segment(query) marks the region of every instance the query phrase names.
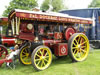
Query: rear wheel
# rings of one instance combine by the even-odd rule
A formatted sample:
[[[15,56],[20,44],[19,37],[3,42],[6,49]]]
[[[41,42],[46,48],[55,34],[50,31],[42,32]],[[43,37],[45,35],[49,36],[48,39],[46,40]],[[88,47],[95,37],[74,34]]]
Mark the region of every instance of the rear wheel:
[[[0,59],[2,59],[6,57],[7,54],[8,56],[8,52],[6,47],[2,45],[0,45]]]
[[[31,58],[32,64],[35,69],[41,71],[39,70],[43,70],[49,67],[52,61],[52,53],[50,49],[48,47],[44,46],[39,46],[35,48],[33,52],[31,57],[32,59]]]
[[[78,61],[82,61],[86,59],[88,55],[89,51],[89,43],[88,39],[85,34],[81,33],[75,33],[75,35],[74,33],[70,39],[69,40],[68,45],[69,49],[68,47],[69,52],[69,56],[73,59],[72,60],[77,62]]]
[[[29,49],[30,49],[28,45],[26,45],[22,46],[22,48],[20,49],[19,58],[20,62],[25,65],[30,65],[31,63],[31,54]]]

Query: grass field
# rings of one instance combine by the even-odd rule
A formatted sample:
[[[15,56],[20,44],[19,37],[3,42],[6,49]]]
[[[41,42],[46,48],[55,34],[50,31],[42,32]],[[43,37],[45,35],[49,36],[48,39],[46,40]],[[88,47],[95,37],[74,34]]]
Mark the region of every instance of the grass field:
[[[25,66],[21,64],[18,62],[17,65],[16,69],[14,70],[9,69],[5,67],[5,63],[1,68],[0,66],[0,75],[100,75],[100,50],[92,50],[89,54],[88,58],[84,61],[82,62],[72,63],[71,59],[67,56],[68,57],[65,57],[58,59],[54,57],[51,65],[49,68],[43,71],[37,71],[31,66],[33,65],[27,66]]]

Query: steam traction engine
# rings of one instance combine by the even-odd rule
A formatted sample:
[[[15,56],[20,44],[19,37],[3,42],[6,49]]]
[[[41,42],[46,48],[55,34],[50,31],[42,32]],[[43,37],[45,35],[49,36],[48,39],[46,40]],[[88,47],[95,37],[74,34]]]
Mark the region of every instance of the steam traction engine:
[[[12,27],[13,34],[17,40],[18,44],[19,42],[23,45],[22,46],[20,50],[19,58],[21,63],[25,65],[27,65],[32,64],[35,69],[38,70],[43,70],[47,68],[48,68],[52,61],[52,54],[59,57],[61,56],[65,56],[69,55],[73,61],[77,61],[76,62],[85,60],[87,58],[89,51],[89,43],[88,39],[85,34],[85,31],[80,33],[78,28],[75,28],[75,25],[78,24],[84,24],[84,28],[85,28],[85,24],[92,24],[92,20],[91,19],[83,18],[76,17],[67,15],[66,14],[56,13],[50,12],[52,13],[39,12],[33,11],[29,11],[16,9],[12,11],[11,12],[9,15],[9,22],[11,23]]]
[[[3,27],[7,28],[5,32],[6,32],[6,34],[5,36],[2,32],[3,30],[1,28],[0,41],[0,58],[4,58],[8,53],[6,46],[7,47],[14,46],[15,44],[15,38],[13,38],[11,34],[13,34],[10,32],[12,32],[10,28],[10,24],[8,28],[7,25],[8,27],[8,18],[4,17],[3,17],[1,18],[0,19],[0,26]]]

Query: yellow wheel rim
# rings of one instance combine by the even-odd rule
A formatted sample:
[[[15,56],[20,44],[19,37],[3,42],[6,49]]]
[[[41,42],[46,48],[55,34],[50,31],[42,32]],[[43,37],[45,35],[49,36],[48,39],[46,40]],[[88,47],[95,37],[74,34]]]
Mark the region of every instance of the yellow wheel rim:
[[[44,70],[45,69],[50,65],[52,60],[52,56],[51,52],[49,48],[43,47],[44,48],[39,48],[36,52],[34,56],[34,62],[36,67],[40,70]]]
[[[86,59],[87,55],[88,57],[89,47],[89,42],[87,37],[83,34],[78,34],[73,40],[71,45],[72,49],[71,47],[72,51],[72,54],[75,60],[80,61],[84,61],[82,60]]]
[[[28,50],[28,46],[26,46],[23,48],[22,49],[20,53],[20,58],[21,62],[25,65],[27,65],[31,64],[31,55],[30,55]]]

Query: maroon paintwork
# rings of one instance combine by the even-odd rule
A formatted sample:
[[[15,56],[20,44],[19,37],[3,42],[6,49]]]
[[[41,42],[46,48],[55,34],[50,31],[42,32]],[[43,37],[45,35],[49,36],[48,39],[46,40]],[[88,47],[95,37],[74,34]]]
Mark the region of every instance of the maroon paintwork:
[[[68,45],[65,43],[59,43],[55,45],[54,46],[54,51],[55,49],[54,54],[57,56],[63,56],[68,54]]]
[[[15,44],[15,38],[11,37],[2,37],[1,40],[2,41],[2,45],[5,45],[11,47],[9,46],[14,46]]]
[[[65,36],[66,40],[70,40],[69,39],[71,36],[72,35],[77,32],[76,31],[73,27],[68,27],[65,31]]]

